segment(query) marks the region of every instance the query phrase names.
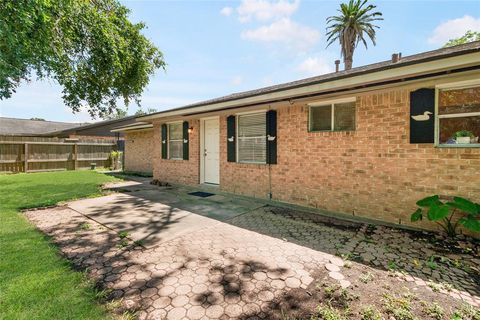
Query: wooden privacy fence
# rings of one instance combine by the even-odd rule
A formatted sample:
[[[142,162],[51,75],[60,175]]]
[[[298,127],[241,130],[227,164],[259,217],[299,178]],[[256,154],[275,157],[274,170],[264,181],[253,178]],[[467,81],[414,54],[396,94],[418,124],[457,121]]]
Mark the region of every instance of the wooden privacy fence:
[[[45,171],[74,170],[91,167],[91,163],[96,163],[96,167],[109,167],[111,163],[110,156],[111,151],[116,150],[116,144],[114,143],[59,142],[19,141],[0,141],[0,172],[34,172]]]

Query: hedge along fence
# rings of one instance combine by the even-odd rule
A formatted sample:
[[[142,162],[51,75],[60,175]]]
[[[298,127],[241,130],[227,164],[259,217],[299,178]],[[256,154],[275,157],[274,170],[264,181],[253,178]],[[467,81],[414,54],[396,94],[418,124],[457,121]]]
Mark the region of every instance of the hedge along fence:
[[[92,163],[96,163],[96,167],[107,167],[111,166],[110,153],[118,148],[115,143],[70,142],[43,141],[0,141],[0,172],[33,172],[46,171],[69,170],[76,170],[90,167]]]

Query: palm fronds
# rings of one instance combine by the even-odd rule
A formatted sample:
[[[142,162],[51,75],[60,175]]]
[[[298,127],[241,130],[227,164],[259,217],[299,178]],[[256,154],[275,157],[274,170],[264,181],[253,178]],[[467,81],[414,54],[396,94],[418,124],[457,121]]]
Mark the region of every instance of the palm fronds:
[[[327,37],[327,47],[337,41],[340,41],[341,51],[341,55],[344,59],[345,69],[350,69],[352,65],[354,51],[360,42],[368,49],[367,39],[370,39],[375,46],[376,44],[376,31],[379,27],[373,23],[376,21],[383,20],[382,13],[377,11],[372,12],[376,7],[375,5],[367,4],[368,0],[351,0],[347,3],[342,3],[338,11],[340,15],[331,16],[326,19],[327,23],[326,33]]]

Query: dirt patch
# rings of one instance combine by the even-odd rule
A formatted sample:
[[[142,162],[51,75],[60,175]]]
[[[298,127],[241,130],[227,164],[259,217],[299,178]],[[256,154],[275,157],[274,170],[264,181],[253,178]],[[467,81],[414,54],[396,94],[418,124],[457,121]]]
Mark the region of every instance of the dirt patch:
[[[280,299],[274,302],[275,306],[268,318],[275,319],[322,319],[331,320],[354,319],[392,319],[399,320],[422,319],[445,319],[480,320],[480,309],[453,297],[459,291],[449,286],[431,282],[426,285],[419,285],[408,277],[398,272],[381,270],[348,261],[341,272],[351,284],[348,288],[342,288],[338,282],[329,277],[327,270],[323,268],[316,270],[313,274],[314,281],[305,289],[298,288],[287,293]]]

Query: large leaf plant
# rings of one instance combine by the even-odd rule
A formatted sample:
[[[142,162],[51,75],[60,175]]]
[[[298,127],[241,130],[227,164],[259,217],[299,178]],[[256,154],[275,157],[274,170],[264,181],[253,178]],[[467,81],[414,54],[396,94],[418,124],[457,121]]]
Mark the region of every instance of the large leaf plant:
[[[419,207],[411,216],[411,221],[414,222],[422,220],[425,214],[429,221],[432,221],[436,223],[446,232],[448,236],[454,237],[457,233],[458,226],[461,225],[466,229],[475,232],[480,232],[480,204],[471,201],[461,197],[453,197],[453,201],[442,201],[438,195],[433,195],[420,200],[416,203]],[[460,217],[454,221],[453,217],[460,215]]]

